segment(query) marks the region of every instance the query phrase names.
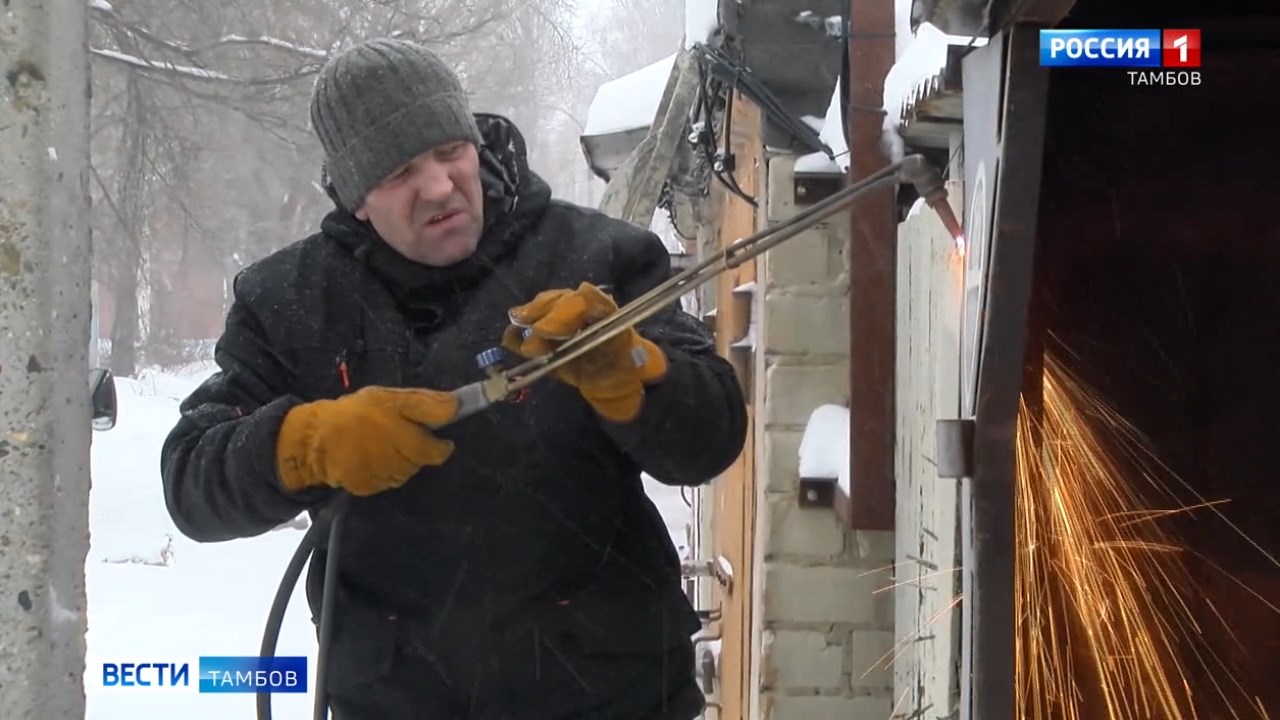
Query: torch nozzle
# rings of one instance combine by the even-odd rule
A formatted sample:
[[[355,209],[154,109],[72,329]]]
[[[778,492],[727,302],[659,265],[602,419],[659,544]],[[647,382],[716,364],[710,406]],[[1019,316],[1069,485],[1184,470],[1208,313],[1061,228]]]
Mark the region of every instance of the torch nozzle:
[[[958,249],[964,250],[964,232],[962,227],[951,206],[944,199],[934,202],[927,201],[935,212],[954,240]]]
[[[956,244],[957,248],[963,252],[964,246],[964,229],[947,201],[947,192],[940,173],[926,161],[922,155],[916,154],[904,158],[900,171],[901,179],[914,185],[918,193],[935,212]]]

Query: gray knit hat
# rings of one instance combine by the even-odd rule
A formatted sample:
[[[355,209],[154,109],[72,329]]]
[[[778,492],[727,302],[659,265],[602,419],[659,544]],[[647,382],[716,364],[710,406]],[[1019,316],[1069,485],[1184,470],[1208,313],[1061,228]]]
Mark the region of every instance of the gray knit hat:
[[[325,152],[327,172],[341,203],[352,212],[361,205],[366,194],[397,167],[440,143],[465,140],[481,145],[481,136],[459,78],[439,57],[416,43],[391,39],[372,39],[349,49],[332,58],[320,72],[311,98],[311,122]]]

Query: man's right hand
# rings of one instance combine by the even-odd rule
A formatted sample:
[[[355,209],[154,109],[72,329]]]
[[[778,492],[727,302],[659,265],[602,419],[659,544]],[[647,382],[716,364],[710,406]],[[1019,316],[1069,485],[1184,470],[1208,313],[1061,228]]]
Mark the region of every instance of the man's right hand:
[[[321,400],[297,406],[285,416],[276,446],[277,470],[284,488],[295,491],[314,486],[326,486],[343,489],[357,496],[367,496],[401,486],[423,467],[443,464],[454,450],[453,443],[434,436],[426,426],[440,426],[452,420],[458,409],[457,398],[451,393],[430,390],[369,387],[333,400]]]

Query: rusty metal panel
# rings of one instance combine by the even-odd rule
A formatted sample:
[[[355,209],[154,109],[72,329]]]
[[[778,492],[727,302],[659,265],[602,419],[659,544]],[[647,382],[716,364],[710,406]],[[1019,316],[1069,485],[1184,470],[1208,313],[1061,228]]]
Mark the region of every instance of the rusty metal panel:
[[[896,252],[895,196],[892,187],[868,193],[853,209],[848,265],[850,269],[850,410],[855,422],[850,422],[851,476],[856,478],[851,491],[852,528],[870,530],[893,530],[894,521],[894,436],[895,422],[894,385]],[[895,60],[895,5],[887,0],[850,0],[850,66],[857,69],[851,86],[848,110],[850,139],[851,180],[855,182],[883,169],[889,163],[882,145],[884,79]]]

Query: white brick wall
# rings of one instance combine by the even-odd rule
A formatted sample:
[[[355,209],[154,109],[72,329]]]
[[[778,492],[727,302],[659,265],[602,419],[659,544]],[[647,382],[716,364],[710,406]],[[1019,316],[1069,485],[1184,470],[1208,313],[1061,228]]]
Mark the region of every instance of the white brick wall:
[[[784,252],[787,257],[775,265],[768,284],[798,291],[805,289],[829,289],[832,285],[847,282],[847,273],[844,223],[836,219],[829,219],[818,224],[801,236],[788,240]],[[786,212],[794,214],[794,202],[786,206]]]
[[[828,517],[799,507],[794,501],[795,495],[785,492],[766,492],[765,499],[769,505],[765,510],[768,518],[767,533],[765,537],[764,560],[769,561],[781,561],[792,560],[802,563],[813,560],[822,561],[836,561],[846,552],[846,534],[833,513]]]
[[[851,678],[854,689],[889,695],[893,693],[893,659],[896,654],[894,630],[859,630],[853,632],[849,642],[851,657]]]
[[[864,568],[824,565],[804,566],[787,563],[766,563],[763,615],[766,621],[773,621],[782,625],[805,625],[844,624],[871,627],[876,617],[875,590],[885,584]]]
[[[779,246],[757,261],[757,278],[763,293],[753,310],[758,314],[756,401],[760,419],[757,468],[759,606],[754,614],[761,643],[759,662],[753,667],[758,704],[751,717],[772,720],[887,720],[892,704],[893,592],[885,589],[893,582],[894,534],[846,530],[831,509],[802,509],[797,502],[798,450],[805,423],[816,406],[829,403],[847,405],[849,329],[847,252],[849,216],[836,216]],[[768,160],[766,214],[772,224],[796,213],[791,156],[777,156]]]
[[[843,404],[847,403],[848,358],[836,363],[826,363],[818,365],[804,365],[782,364],[792,359],[766,356],[765,389],[767,400],[763,408],[766,427],[775,426],[785,426],[789,429],[802,431],[812,411],[821,404],[830,403]],[[760,324],[763,333],[767,339],[773,331],[766,325]],[[764,349],[767,353],[770,346],[767,341],[757,349]],[[765,302],[770,303],[767,292]]]
[[[797,461],[802,435],[800,430],[771,429],[764,437],[763,450],[764,457],[759,473],[765,473],[756,479],[764,488],[766,493],[783,493],[793,489],[798,478],[798,465]]]
[[[772,297],[767,290],[764,305],[763,321],[769,328],[768,351],[775,354],[847,356],[849,344],[849,324],[847,296],[813,296],[790,294],[778,291]]]
[[[833,639],[825,632],[818,630],[771,630],[765,632],[764,653],[768,660],[778,660],[765,663],[771,673],[762,680],[762,686],[768,688],[807,687],[837,691],[843,689],[845,682],[844,667],[845,643],[840,639]]]

